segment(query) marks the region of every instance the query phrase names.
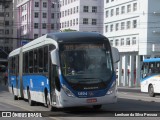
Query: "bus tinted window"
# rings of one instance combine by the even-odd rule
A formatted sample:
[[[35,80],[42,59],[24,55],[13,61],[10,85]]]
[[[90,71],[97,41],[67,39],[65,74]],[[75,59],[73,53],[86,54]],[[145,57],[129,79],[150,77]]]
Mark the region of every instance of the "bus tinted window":
[[[48,46],[45,46],[44,49],[44,72],[48,72]]]
[[[33,51],[30,51],[29,54],[29,73],[33,73]]]
[[[43,59],[42,59],[44,54],[43,53],[43,48],[39,48],[38,52],[39,50],[39,72],[43,72],[44,68],[43,67]]]
[[[36,48],[34,51],[34,73],[37,73],[38,71],[38,53]]]

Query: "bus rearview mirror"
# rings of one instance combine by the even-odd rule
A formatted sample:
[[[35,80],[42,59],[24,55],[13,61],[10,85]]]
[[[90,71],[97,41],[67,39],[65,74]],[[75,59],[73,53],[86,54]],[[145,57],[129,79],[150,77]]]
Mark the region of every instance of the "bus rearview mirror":
[[[112,55],[114,64],[115,63],[119,62],[120,58],[119,52],[117,48],[113,47],[111,48],[112,50]]]
[[[51,51],[50,55],[51,53],[51,58],[52,64],[59,66],[59,59],[57,58],[59,58],[58,54],[58,50],[56,49],[52,51]]]

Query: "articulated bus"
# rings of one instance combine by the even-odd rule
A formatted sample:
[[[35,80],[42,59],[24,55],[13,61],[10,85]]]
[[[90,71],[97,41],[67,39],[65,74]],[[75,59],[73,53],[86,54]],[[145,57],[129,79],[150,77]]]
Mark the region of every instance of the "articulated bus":
[[[116,75],[114,69],[114,63],[119,62],[119,53],[117,49],[111,47],[107,38],[102,35],[98,33],[84,32],[60,32],[58,33],[49,33],[32,41],[21,47],[12,51],[9,55],[9,75],[8,79],[9,85],[9,91],[13,94],[15,101],[19,98],[23,98],[28,100],[29,105],[34,105],[35,101],[36,102],[44,103],[51,111],[54,108],[59,108],[79,106],[92,106],[96,109],[100,109],[103,104],[110,103],[115,103],[117,99]],[[94,62],[97,67],[89,69],[90,64]]]
[[[156,94],[160,93],[160,58],[151,58],[149,59],[145,59],[143,62],[142,68],[141,71],[141,92],[146,92],[150,95],[148,96],[155,97]]]

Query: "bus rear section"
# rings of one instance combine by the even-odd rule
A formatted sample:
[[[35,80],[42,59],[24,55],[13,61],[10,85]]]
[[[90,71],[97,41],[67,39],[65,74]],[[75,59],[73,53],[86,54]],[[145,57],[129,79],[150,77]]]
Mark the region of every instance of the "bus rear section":
[[[153,97],[157,94],[160,93],[160,86],[159,88],[160,84],[160,58],[152,58],[148,59],[145,59],[143,62],[142,68],[141,71],[141,92],[146,92],[150,95],[149,96]]]

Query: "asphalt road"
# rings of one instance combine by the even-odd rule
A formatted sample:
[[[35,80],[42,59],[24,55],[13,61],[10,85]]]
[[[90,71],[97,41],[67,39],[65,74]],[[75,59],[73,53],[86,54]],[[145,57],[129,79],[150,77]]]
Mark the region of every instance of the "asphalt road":
[[[136,112],[138,117],[135,118],[138,118],[139,116],[141,120],[145,119],[149,120],[150,117],[144,117],[140,117],[141,113],[144,115],[144,113],[153,111],[153,113],[160,115],[160,105],[160,96],[158,96],[154,98],[149,97],[148,94],[146,94],[136,91],[138,90],[130,89],[120,88],[118,94],[118,102],[115,104],[109,104],[103,105],[102,109],[100,110],[95,110],[90,107],[78,107],[62,109],[59,109],[52,112],[48,112],[48,109],[42,104],[37,104],[34,106],[29,106],[27,101],[23,100],[13,100],[13,98],[12,94],[8,92],[6,87],[2,86],[0,86],[0,111],[14,111],[23,112],[27,111],[32,113],[33,112],[39,112],[46,115],[48,115],[51,117],[39,118],[33,118],[38,120],[47,119],[66,120],[71,119],[75,119],[79,120],[80,119],[85,119],[87,116],[87,120],[94,119],[100,119],[104,120],[109,119],[114,120],[118,118],[123,120],[130,118],[132,119],[134,117],[123,117],[119,118],[115,114],[123,113],[125,114],[132,113],[132,111],[135,115]],[[152,117],[152,119],[157,119],[157,117]],[[13,119],[17,120],[17,117]],[[23,119],[27,119],[29,118],[25,118]],[[9,118],[4,118],[7,119]]]

